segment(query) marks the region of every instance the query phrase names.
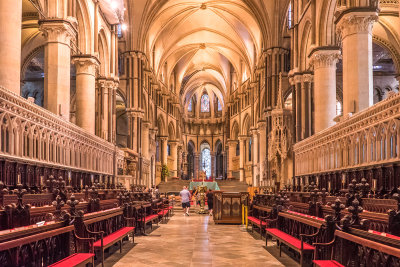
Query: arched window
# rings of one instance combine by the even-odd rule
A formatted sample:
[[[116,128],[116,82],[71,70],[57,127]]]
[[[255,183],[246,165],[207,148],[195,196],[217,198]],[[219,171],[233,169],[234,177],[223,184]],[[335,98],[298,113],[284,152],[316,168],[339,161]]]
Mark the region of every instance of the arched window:
[[[337,101],[336,104],[336,114],[337,116],[342,114],[342,105],[340,101]]]
[[[210,112],[210,105],[209,98],[208,94],[203,94],[201,98],[201,112]]]
[[[190,99],[188,106],[188,111],[191,112],[192,112],[193,108],[193,106],[192,99]]]
[[[210,149],[206,148],[202,150],[202,170],[206,172],[206,176],[209,177],[211,176],[211,162]]]
[[[217,100],[218,109],[216,110],[221,111],[222,111],[222,106],[220,101],[218,97]]]
[[[287,25],[288,29],[291,29],[292,27],[292,3],[290,2],[289,4],[287,16]]]

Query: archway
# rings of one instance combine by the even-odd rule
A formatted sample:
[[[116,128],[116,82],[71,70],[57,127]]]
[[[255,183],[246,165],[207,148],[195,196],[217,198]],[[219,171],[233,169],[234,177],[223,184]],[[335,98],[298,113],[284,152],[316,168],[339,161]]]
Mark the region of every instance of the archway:
[[[192,141],[189,141],[187,149],[187,178],[190,179],[194,177],[194,145]]]
[[[218,140],[216,144],[216,177],[224,177],[224,163],[223,165],[224,160],[222,152],[223,152],[222,145],[222,143]]]

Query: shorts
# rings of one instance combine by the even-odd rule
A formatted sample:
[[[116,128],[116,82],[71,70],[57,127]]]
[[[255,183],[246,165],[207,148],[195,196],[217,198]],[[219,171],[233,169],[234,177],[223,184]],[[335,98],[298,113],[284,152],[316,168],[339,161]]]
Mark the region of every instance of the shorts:
[[[182,208],[190,208],[190,202],[184,202],[186,203],[182,203]]]

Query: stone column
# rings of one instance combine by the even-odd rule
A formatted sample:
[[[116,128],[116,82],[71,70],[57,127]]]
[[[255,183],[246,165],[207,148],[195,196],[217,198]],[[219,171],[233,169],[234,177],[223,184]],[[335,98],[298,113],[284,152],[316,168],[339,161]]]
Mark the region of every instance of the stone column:
[[[70,79],[71,57],[71,39],[75,38],[77,31],[73,25],[69,20],[52,19],[48,19],[40,22],[40,29],[43,33],[46,39],[45,54],[45,66],[44,89],[44,107],[54,113],[63,117],[64,119],[69,121],[70,115]]]
[[[193,179],[198,179],[199,175],[199,173],[200,165],[201,165],[199,161],[200,160],[199,153],[195,152],[193,153],[194,157],[194,175]]]
[[[228,172],[227,176],[229,177],[233,177],[233,159],[236,155],[236,147],[237,141],[233,140],[229,140],[227,141],[228,147]]]
[[[96,133],[95,132],[95,110],[96,88],[96,69],[99,65],[99,61],[96,57],[89,55],[81,55],[73,58],[76,68],[76,124],[92,134]]]
[[[320,47],[312,51],[311,59],[311,63],[314,67],[314,111],[315,116],[314,121],[316,133],[336,124],[333,120],[336,116],[336,64],[340,56],[340,52],[338,48]]]
[[[159,139],[161,142],[161,154],[160,152],[161,161],[162,165],[167,165],[168,155],[168,147],[167,149],[168,143],[168,137],[159,137]]]
[[[240,166],[239,164],[240,172],[240,180],[241,182],[245,181],[245,155],[246,157],[245,145],[247,138],[248,137],[243,136],[241,137],[239,137],[239,141],[240,157]]]
[[[173,159],[172,170],[170,170],[170,176],[178,177],[177,176],[179,175],[177,174],[178,168],[178,142],[176,141],[170,141],[169,143],[170,145],[171,155]]]
[[[151,123],[147,121],[144,121],[142,124],[142,157],[150,161],[149,154],[150,140],[149,135],[149,131]]]
[[[260,162],[260,171],[259,169],[260,177],[260,181],[263,181],[265,177],[264,176],[266,170],[265,169],[265,163],[267,159],[266,156],[266,139],[267,141],[266,132],[266,122],[260,122],[258,125],[259,140],[259,144]]]
[[[21,61],[21,37],[22,5],[22,0],[1,0],[0,3],[0,85],[20,96],[20,83]]]
[[[214,178],[215,180],[216,174],[216,152],[211,151],[210,153],[211,161],[211,174],[212,178]]]
[[[252,161],[253,179],[253,186],[258,186],[257,177],[257,176],[259,173],[257,166],[258,168],[258,154],[259,150],[258,139],[258,131],[256,128],[252,129],[252,141],[253,139],[252,148]]]
[[[377,12],[353,12],[343,13],[339,18],[336,29],[342,38],[343,66],[343,112],[344,116],[350,113],[355,113],[367,108],[373,104],[373,79],[372,44],[372,32],[373,24],[378,18]]]

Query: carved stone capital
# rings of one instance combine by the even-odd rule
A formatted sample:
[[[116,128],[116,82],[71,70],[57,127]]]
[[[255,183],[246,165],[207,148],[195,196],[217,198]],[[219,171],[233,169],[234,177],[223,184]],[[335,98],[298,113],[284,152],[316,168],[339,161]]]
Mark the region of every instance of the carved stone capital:
[[[338,34],[342,36],[342,40],[348,36],[353,34],[364,33],[372,34],[372,29],[374,22],[378,21],[378,16],[377,12],[352,12],[343,15],[337,23],[336,30]]]
[[[336,68],[336,64],[341,57],[341,53],[340,50],[336,49],[332,50],[321,49],[319,50],[314,50],[312,54],[310,56],[310,65],[314,65],[314,69],[323,68]]]
[[[75,39],[77,35],[77,30],[74,25],[73,21],[58,19],[48,19],[39,21],[40,27],[40,31],[42,32],[48,43],[61,43],[70,46],[71,40]]]
[[[74,56],[72,60],[76,67],[76,73],[77,75],[82,74],[86,74],[95,76],[97,68],[100,64],[99,60],[95,57],[91,55],[81,55],[77,56]]]

